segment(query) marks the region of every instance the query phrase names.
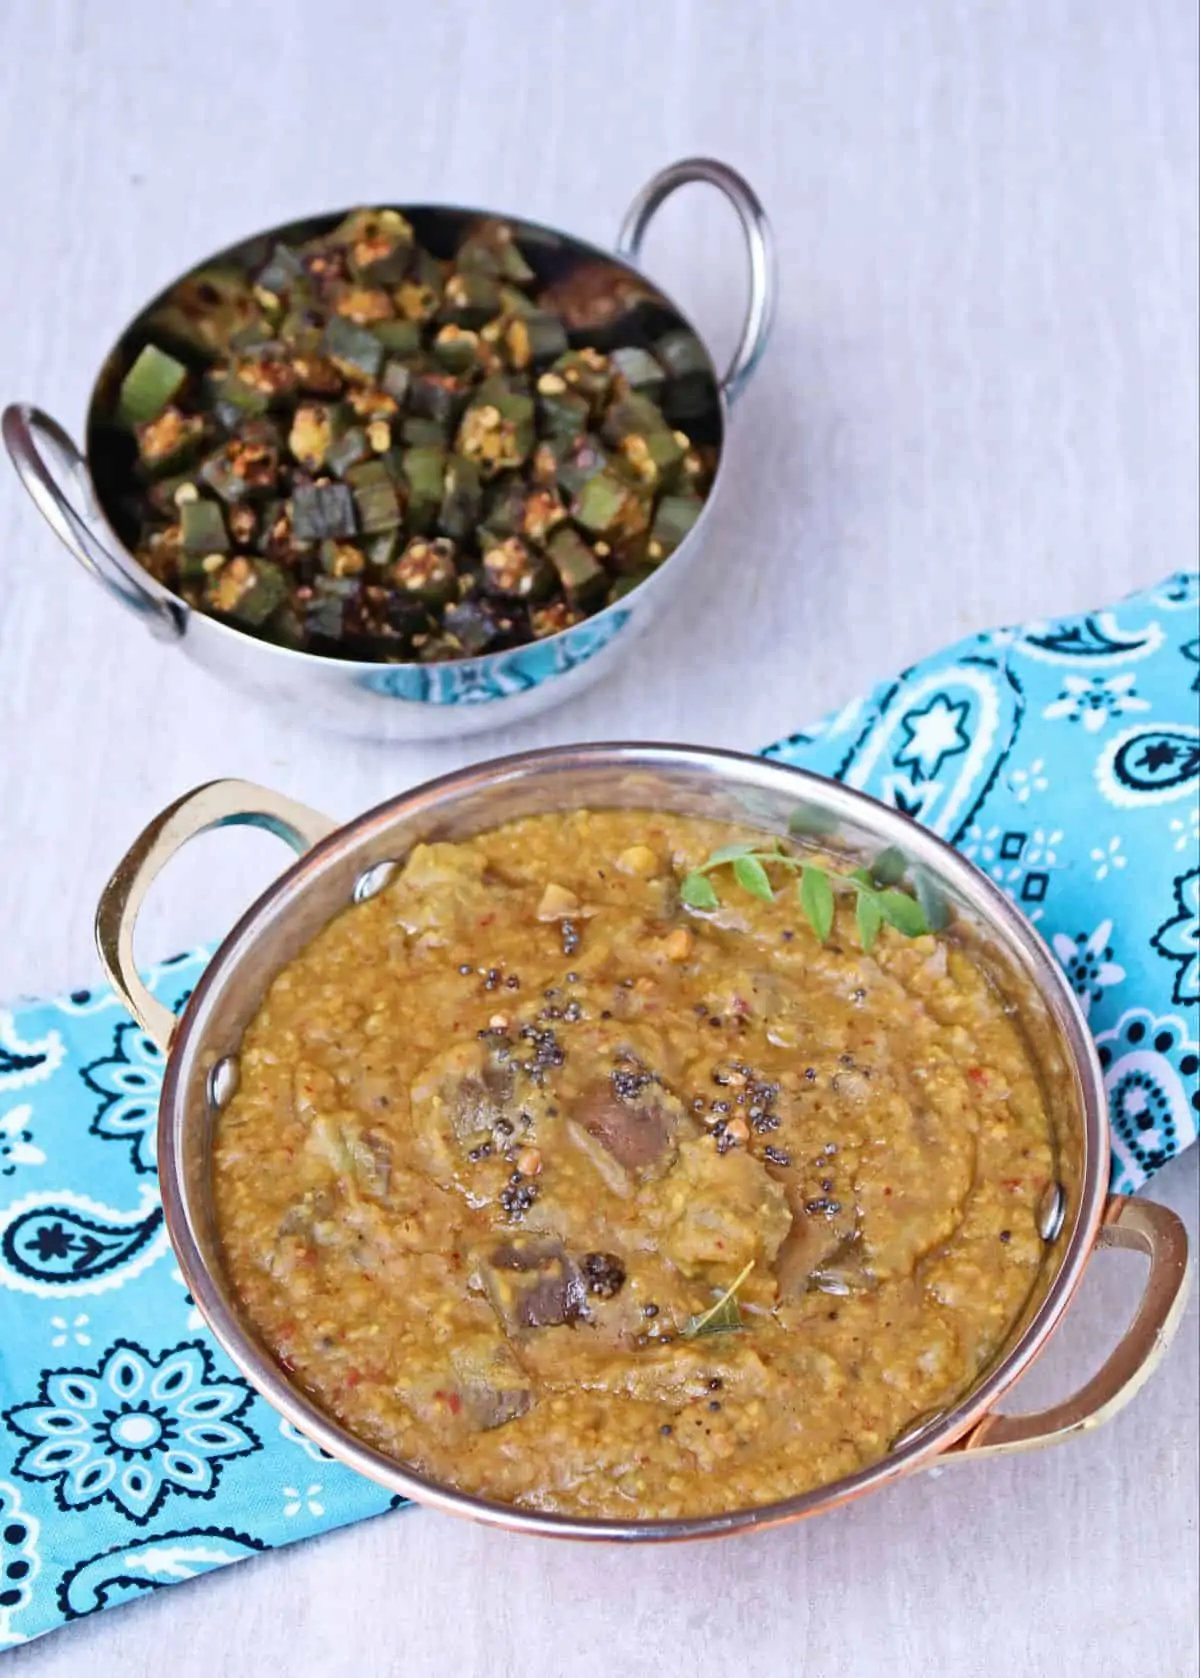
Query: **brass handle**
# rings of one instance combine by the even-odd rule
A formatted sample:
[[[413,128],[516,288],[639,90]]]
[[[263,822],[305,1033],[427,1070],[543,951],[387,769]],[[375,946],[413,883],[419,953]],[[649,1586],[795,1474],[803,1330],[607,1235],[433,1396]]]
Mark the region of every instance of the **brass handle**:
[[[146,572],[107,545],[109,538],[96,507],[86,461],[66,431],[50,416],[27,404],[9,404],[0,420],[0,431],[19,479],[52,529],[77,560],[120,603],[143,618],[157,637],[173,642],[184,633],[188,608],[159,591]],[[80,506],[75,505],[59,482],[64,478]]]
[[[225,825],[249,825],[262,828],[285,840],[299,856],[333,831],[336,823],[308,807],[272,791],[242,780],[228,779],[207,783],[176,800],[146,827],[117,866],[102,893],[95,918],[96,943],[103,966],[119,997],[147,1034],[166,1052],[169,1048],[178,1018],[151,994],[138,975],[133,954],[133,936],[137,917],[152,881],[182,846],[199,834]]]
[[[735,170],[718,160],[700,157],[682,160],[663,169],[645,185],[628,209],[618,235],[617,255],[637,266],[645,231],[661,203],[682,185],[700,181],[716,186],[732,205],[741,223],[750,271],[749,299],[740,338],[720,386],[731,408],[736,402],[760,359],[769,336],[775,308],[775,263],[773,239],[766,213],[752,186]]]
[[[1186,1229],[1172,1210],[1150,1201],[1113,1195],[1108,1201],[1096,1246],[1141,1251],[1151,1263],[1141,1301],[1132,1323],[1101,1369],[1077,1393],[1043,1411],[1025,1415],[987,1414],[952,1450],[932,1460],[936,1464],[1012,1453],[1055,1444],[1106,1423],[1128,1404],[1157,1368],[1182,1319],[1190,1287],[1191,1269]]]

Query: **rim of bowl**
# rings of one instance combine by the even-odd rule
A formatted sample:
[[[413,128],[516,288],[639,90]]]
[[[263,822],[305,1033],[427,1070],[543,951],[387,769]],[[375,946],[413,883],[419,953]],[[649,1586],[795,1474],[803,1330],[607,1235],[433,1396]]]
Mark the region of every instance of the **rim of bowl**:
[[[284,869],[239,918],[210,958],[179,1020],[164,1074],[158,1122],[161,1191],[167,1230],[189,1289],[217,1341],[265,1400],[346,1466],[424,1506],[526,1534],[587,1540],[662,1541],[710,1538],[789,1522],[850,1501],[942,1454],[990,1411],[1037,1357],[1061,1321],[1092,1253],[1106,1198],[1110,1155],[1102,1070],[1075,994],[1034,926],[978,867],[939,836],[868,794],[796,767],[730,750],[659,742],[622,741],[536,749],[485,761],[442,775],[381,803],[340,826]],[[181,1099],[180,1070],[196,1019],[222,971],[235,966],[257,920],[315,865],[395,814],[398,805],[433,806],[467,786],[520,779],[531,772],[597,767],[623,762],[653,770],[705,763],[733,781],[750,779],[778,788],[780,778],[795,782],[844,818],[903,843],[912,857],[960,893],[1034,981],[1068,1048],[1079,1097],[1081,1144],[1078,1205],[1060,1259],[1043,1297],[1014,1342],[966,1395],[910,1441],[849,1476],[772,1503],[710,1515],[663,1518],[591,1518],[534,1510],[465,1492],[417,1472],[360,1439],[304,1394],[257,1339],[250,1319],[226,1305],[192,1230],[191,1208],[175,1144],[176,1114]]]

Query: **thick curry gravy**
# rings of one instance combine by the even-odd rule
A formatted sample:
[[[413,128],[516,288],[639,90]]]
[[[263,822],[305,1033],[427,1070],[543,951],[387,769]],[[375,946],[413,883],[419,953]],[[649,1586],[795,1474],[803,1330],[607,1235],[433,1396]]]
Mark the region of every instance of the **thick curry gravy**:
[[[245,1308],[282,1365],[331,1415],[376,1447],[449,1485],[533,1508],[608,1517],[696,1515],[768,1503],[840,1477],[876,1460],[915,1418],[957,1399],[1001,1346],[1032,1290],[1043,1253],[1034,1211],[1052,1169],[1050,1128],[1032,1063],[1002,1000],[955,940],[884,933],[865,956],[849,915],[819,944],[785,886],[770,904],[733,890],[711,915],[680,905],[678,879],[737,833],[722,825],[629,810],[532,817],[463,842],[420,845],[382,894],[339,915],[276,979],[244,1039],[239,1090],[217,1124],[214,1183],[227,1268]],[[739,1327],[694,1332],[737,1278]]]

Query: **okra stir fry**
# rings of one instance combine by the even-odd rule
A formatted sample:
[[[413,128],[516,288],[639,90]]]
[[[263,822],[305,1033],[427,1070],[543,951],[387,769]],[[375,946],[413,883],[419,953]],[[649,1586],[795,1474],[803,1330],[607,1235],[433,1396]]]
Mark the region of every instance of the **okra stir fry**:
[[[138,559],[153,576],[195,608],[275,643],[327,655],[394,663],[452,661],[553,636],[620,598],[652,574],[686,537],[701,510],[715,466],[716,447],[693,440],[685,424],[715,403],[709,360],[695,336],[678,325],[654,339],[614,344],[612,330],[591,332],[557,289],[540,282],[507,222],[468,222],[451,260],[430,254],[399,210],[355,210],[329,233],[293,245],[278,242],[255,268],[227,262],[191,273],[151,313],[115,398],[115,421],[137,445],[130,522]]]

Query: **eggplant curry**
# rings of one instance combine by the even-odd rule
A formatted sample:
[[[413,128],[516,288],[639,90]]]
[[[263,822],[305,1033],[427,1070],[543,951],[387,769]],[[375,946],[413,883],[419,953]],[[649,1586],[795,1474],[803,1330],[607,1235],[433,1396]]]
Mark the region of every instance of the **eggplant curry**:
[[[1033,1063],[1005,1003],[956,933],[932,935],[914,898],[869,876],[719,824],[631,810],[535,816],[462,841],[418,844],[382,892],[336,917],[274,980],[243,1041],[240,1087],[216,1125],[214,1181],[227,1270],[244,1308],[288,1375],[355,1435],[425,1475],[490,1499],[585,1517],[678,1517],[765,1505],[851,1473],[881,1457],[914,1419],[957,1400],[1001,1348],[1036,1283],[1042,1256],[1035,1208],[1053,1169],[1051,1130]]]

